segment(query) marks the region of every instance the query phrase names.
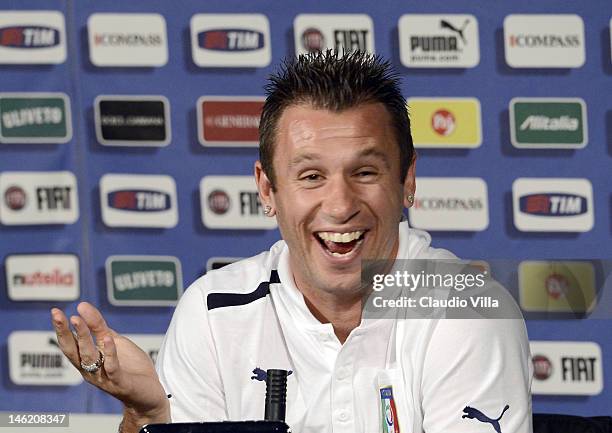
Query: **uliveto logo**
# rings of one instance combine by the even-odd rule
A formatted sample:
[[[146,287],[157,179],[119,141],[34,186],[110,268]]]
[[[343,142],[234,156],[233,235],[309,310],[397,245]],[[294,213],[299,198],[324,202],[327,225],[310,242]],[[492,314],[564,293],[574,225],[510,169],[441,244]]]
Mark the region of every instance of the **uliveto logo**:
[[[0,63],[11,64],[57,64],[65,62],[66,54],[65,20],[62,13],[55,11],[4,11],[0,15]]]
[[[577,68],[582,66],[585,61],[584,25],[581,16],[570,14],[547,15],[543,14],[513,14],[507,16],[504,21],[505,56],[507,64],[514,68],[532,68],[536,67],[549,68]]]
[[[112,13],[93,13],[88,20],[89,48],[90,59],[93,65],[101,67],[113,66],[124,67],[159,67],[167,64],[168,56],[166,25],[165,18],[160,14]]]
[[[454,14],[444,15],[422,14],[406,14],[401,17],[398,23],[401,63],[407,67],[447,68],[451,67],[475,67],[479,62],[480,55],[479,48],[478,23],[474,15],[464,15]]]
[[[481,231],[486,229],[489,223],[487,186],[483,179],[477,178],[418,178],[418,193],[415,199],[414,206],[409,209],[410,222],[412,227],[430,230],[452,230]]]
[[[106,264],[107,287],[109,300],[113,305],[142,306],[171,306],[176,304],[183,291],[182,275],[180,262],[176,257],[166,256],[112,256],[107,259]]]
[[[176,185],[174,180],[171,176],[157,175],[107,174],[101,178],[100,183],[102,218],[105,224],[110,227],[145,227],[172,228],[178,223],[178,212],[176,196]]]
[[[270,63],[271,57],[269,21],[265,15],[257,14],[196,14],[191,19],[190,25],[191,29],[192,56],[195,64],[202,67],[265,67]]]
[[[75,177],[71,172],[4,172],[0,174],[0,222],[7,225],[65,224],[75,223],[79,216],[77,186]]]
[[[79,280],[79,260],[77,256],[72,254],[17,254],[8,256],[5,260],[7,287],[9,298],[14,301],[72,301],[78,299],[80,291]]]
[[[229,147],[240,146],[257,147],[259,143],[259,125],[261,113],[265,99],[264,97],[255,97],[203,96],[197,101],[198,125],[198,136],[200,143],[204,146],[218,146]]]
[[[593,196],[591,183],[586,179],[572,179],[566,178],[562,179],[546,178],[521,178],[514,181],[513,186],[514,219],[515,225],[520,231],[557,231],[561,232],[568,231],[580,232],[592,230],[593,225]]]
[[[533,358],[535,379],[532,384],[532,393],[550,395],[597,395],[603,390],[603,383],[602,355],[600,346],[594,342],[552,341],[531,341],[530,345],[531,353],[537,354]]]
[[[205,227],[215,229],[276,229],[276,222],[275,218],[266,217],[263,212],[263,207],[260,201],[258,192],[252,177],[248,176],[205,176],[200,183],[200,196],[202,220]]]
[[[71,113],[69,97],[63,93],[0,93],[0,142],[13,143],[67,143],[72,137]]]
[[[364,14],[298,14],[293,23],[295,43],[295,51],[297,55],[330,49],[340,52],[363,51],[374,53],[373,23],[371,18]]]

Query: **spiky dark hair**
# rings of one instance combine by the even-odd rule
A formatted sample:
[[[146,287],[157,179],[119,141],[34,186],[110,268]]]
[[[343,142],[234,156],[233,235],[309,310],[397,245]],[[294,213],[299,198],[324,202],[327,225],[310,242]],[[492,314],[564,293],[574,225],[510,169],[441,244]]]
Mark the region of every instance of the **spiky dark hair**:
[[[399,86],[400,80],[390,63],[379,56],[357,51],[345,54],[340,54],[332,49],[324,52],[316,52],[286,59],[275,73],[270,76],[265,87],[267,97],[263,108],[259,129],[260,144],[259,148],[260,158],[263,168],[274,188],[276,184],[273,166],[274,147],[278,122],[284,110],[290,106],[307,104],[316,109],[325,109],[338,112],[366,103],[381,103],[390,113],[400,152],[401,182],[405,179],[408,168],[414,156],[414,151],[405,99],[402,95]]]

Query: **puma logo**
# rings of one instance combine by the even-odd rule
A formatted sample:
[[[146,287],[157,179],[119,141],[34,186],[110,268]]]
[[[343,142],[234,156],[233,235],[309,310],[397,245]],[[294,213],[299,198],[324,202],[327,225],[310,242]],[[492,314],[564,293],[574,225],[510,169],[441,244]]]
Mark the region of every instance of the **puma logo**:
[[[461,417],[463,418],[476,419],[481,422],[486,423],[490,423],[494,429],[497,433],[501,433],[499,421],[507,410],[509,409],[509,405],[506,405],[503,409],[499,417],[495,419],[492,419],[488,417],[479,410],[470,406],[466,406],[462,411],[466,414]]]
[[[467,42],[463,33],[466,27],[469,22],[468,18],[464,23],[462,28],[459,29],[449,22],[445,20],[441,20],[440,24],[441,28],[445,28],[454,32],[458,34],[461,38],[465,45]]]
[[[267,372],[258,367],[256,367],[256,368],[252,370],[253,376],[250,377],[251,380],[264,381],[264,383],[267,379]],[[287,376],[291,375],[293,373],[290,369],[287,374]]]

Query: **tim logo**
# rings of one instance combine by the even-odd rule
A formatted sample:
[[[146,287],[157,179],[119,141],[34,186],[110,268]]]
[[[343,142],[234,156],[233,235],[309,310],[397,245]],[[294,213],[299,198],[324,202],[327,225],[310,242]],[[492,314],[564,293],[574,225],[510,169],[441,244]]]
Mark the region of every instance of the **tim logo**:
[[[60,34],[58,30],[50,27],[34,26],[13,26],[0,28],[0,46],[12,48],[46,48],[56,46],[60,44]]]
[[[509,408],[509,405],[506,405],[503,409],[499,417],[495,419],[492,419],[488,417],[479,410],[470,406],[466,406],[463,410],[464,414],[461,418],[476,419],[481,422],[491,424],[494,430],[498,433],[502,433],[501,428],[499,422],[504,414]]]
[[[121,190],[108,193],[108,206],[114,209],[141,212],[155,212],[168,210],[171,206],[170,195],[164,192],[152,190]]]
[[[198,40],[198,44],[200,48],[217,51],[233,52],[238,51],[242,52],[247,51],[253,51],[263,48],[264,44],[264,36],[262,32],[252,30],[240,29],[215,29],[200,32],[197,36]]]
[[[542,193],[540,194],[531,194],[520,197],[519,201],[520,211],[531,215],[548,216],[573,216],[587,213],[587,201],[585,197],[573,194],[553,193]]]

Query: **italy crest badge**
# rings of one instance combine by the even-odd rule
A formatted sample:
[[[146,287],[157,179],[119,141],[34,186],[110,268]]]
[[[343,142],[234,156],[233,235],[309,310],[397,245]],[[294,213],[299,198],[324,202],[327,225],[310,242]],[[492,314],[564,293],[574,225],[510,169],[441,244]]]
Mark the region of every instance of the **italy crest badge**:
[[[399,423],[397,417],[397,412],[393,394],[392,386],[387,386],[380,389],[382,432],[385,433],[400,433]]]

